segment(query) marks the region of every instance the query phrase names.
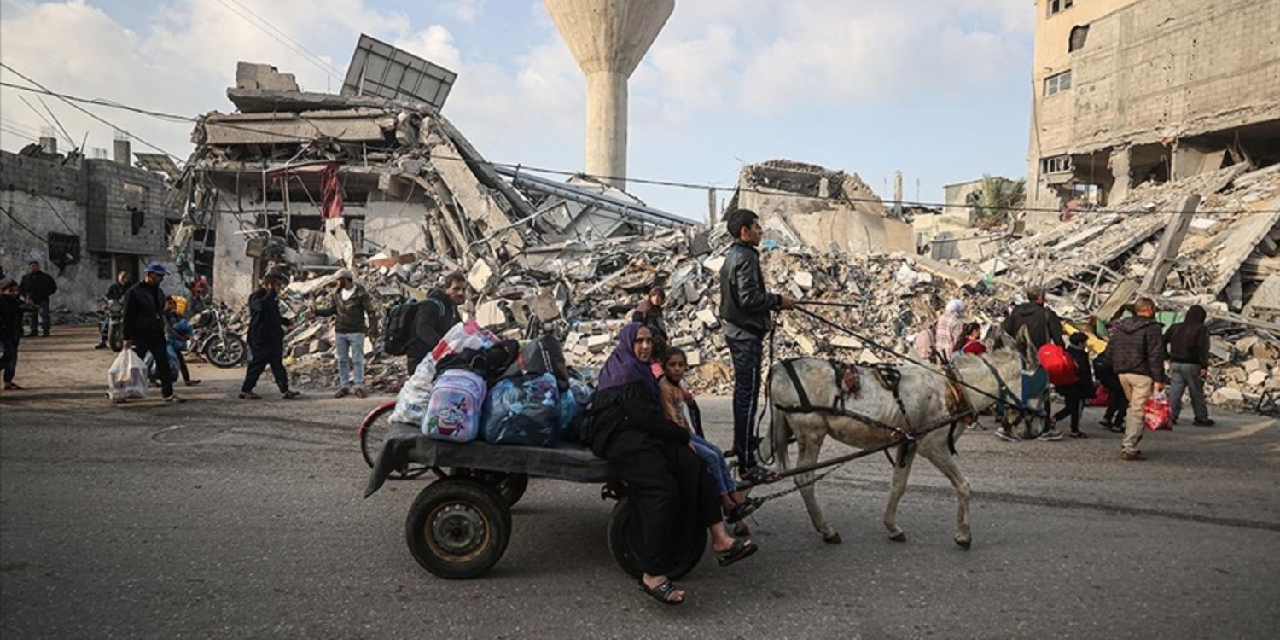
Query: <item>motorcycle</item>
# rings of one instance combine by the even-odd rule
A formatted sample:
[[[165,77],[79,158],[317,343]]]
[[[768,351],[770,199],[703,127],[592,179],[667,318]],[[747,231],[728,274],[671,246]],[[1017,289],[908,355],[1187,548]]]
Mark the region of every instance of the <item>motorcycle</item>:
[[[248,351],[246,343],[242,337],[229,331],[225,321],[225,310],[214,307],[210,307],[193,315],[190,322],[194,331],[189,351],[203,357],[218,368],[233,368],[239,366],[246,360]]]
[[[123,327],[124,307],[123,300],[109,300],[106,305],[106,311],[108,320],[107,341],[110,348],[113,352],[120,352],[123,347]]]

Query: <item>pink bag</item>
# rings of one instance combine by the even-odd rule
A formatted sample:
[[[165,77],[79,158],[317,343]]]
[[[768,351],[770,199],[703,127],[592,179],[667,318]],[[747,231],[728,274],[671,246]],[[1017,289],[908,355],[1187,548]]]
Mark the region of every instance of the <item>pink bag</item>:
[[[1172,419],[1169,398],[1162,392],[1145,401],[1143,409],[1143,417],[1145,428],[1152,430],[1172,430]]]
[[[1088,406],[1108,406],[1110,402],[1110,392],[1105,386],[1099,385],[1095,385],[1095,394],[1088,402]]]

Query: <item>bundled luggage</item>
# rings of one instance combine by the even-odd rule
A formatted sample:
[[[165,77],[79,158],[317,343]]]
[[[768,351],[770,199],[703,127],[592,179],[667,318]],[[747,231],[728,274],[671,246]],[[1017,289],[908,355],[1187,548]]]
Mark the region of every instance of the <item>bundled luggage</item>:
[[[491,444],[555,447],[570,434],[593,394],[592,387],[567,368],[561,345],[553,337],[545,336],[523,344],[513,341],[504,341],[471,320],[452,328],[403,385],[391,420],[419,425],[423,433],[434,439],[461,443],[479,439]]]

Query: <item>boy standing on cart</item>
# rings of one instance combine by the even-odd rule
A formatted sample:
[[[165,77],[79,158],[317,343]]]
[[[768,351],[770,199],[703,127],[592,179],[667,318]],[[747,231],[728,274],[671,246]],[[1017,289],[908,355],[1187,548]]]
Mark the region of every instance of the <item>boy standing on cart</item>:
[[[720,271],[720,318],[731,355],[734,372],[733,410],[734,414],[734,449],[738,458],[739,476],[744,480],[756,483],[770,478],[770,472],[757,466],[756,453],[758,442],[751,437],[760,389],[764,338],[772,328],[772,311],[792,309],[795,302],[786,295],[766,292],[757,248],[761,242],[763,231],[756,213],[746,209],[734,209],[726,214],[727,230],[735,240]]]

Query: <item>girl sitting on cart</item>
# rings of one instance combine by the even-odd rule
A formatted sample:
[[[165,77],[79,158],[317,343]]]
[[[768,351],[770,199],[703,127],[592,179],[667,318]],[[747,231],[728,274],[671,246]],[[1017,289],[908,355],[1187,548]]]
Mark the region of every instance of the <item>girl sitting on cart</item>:
[[[704,438],[700,418],[700,412],[691,392],[683,383],[683,378],[688,368],[686,352],[677,347],[671,347],[660,357],[663,374],[659,381],[663,411],[667,419],[683,427],[690,432],[690,439],[695,451],[702,459],[716,484],[726,521],[731,524],[739,522],[755,511],[759,505],[756,501],[747,499],[738,490],[722,450]]]

